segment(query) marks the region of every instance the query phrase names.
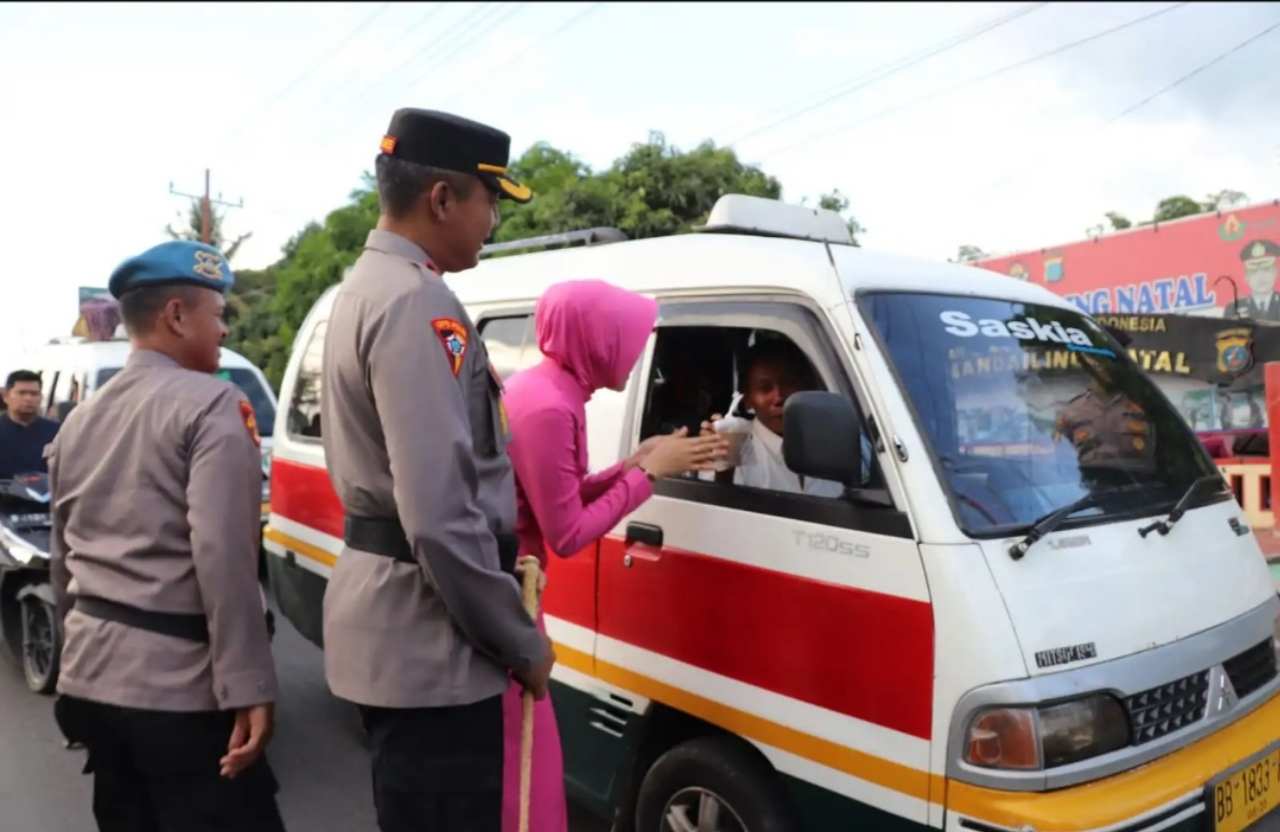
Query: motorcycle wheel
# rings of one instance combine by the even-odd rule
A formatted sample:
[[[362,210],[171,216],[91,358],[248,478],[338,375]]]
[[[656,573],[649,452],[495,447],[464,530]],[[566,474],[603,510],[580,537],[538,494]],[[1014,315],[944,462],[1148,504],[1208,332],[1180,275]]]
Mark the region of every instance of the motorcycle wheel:
[[[22,604],[22,654],[24,674],[29,689],[38,694],[52,694],[57,681],[60,653],[60,641],[53,607],[36,598],[28,598]]]

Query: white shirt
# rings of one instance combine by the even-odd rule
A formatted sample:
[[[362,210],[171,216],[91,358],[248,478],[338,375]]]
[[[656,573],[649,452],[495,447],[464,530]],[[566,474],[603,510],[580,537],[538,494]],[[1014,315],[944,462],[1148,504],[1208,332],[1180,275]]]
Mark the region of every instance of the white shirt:
[[[783,437],[774,433],[757,418],[752,423],[751,433],[742,445],[740,462],[734,473],[734,484],[816,496],[837,498],[843,495],[843,486],[837,482],[806,477],[802,485],[800,477],[786,466],[783,455]]]

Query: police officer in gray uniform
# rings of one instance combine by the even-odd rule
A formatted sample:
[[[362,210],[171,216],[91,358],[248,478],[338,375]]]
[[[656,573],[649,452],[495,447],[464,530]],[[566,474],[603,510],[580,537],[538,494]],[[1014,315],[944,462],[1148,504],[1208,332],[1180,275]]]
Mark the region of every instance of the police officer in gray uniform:
[[[544,696],[554,656],[550,644],[524,611],[512,568],[515,558],[515,495],[499,381],[475,327],[441,275],[475,267],[482,244],[496,226],[499,197],[527,201],[532,193],[506,176],[509,136],[491,127],[440,112],[403,108],[394,114],[375,163],[382,216],[335,297],[324,346],[322,416],[328,472],[346,513],[345,547],[325,592],[323,632],[327,681],[335,695],[358,704],[372,744],[373,789],[379,825],[384,832],[498,832],[501,817],[503,738],[501,697],[511,673],[538,696]]]
[[[257,579],[261,473],[257,433],[251,406],[237,386],[214,377],[224,336],[224,294],[235,279],[224,257],[212,246],[173,240],[124,262],[109,279],[134,347],[124,368],[70,416],[46,451],[53,497],[51,579],[66,630],[55,715],[67,739],[87,746],[86,772],[94,775],[93,810],[101,832],[277,832],[284,829],[275,803],[276,782],[262,752],[271,732],[277,685]]]

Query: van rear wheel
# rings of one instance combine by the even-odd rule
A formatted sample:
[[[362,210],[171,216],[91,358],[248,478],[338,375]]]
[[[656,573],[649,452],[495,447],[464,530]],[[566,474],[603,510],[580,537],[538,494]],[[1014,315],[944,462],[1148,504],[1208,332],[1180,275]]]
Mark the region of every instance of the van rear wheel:
[[[653,765],[645,776],[638,795],[636,810],[636,832],[792,832],[795,828],[789,813],[784,789],[777,776],[765,762],[742,745],[740,741],[725,737],[705,737],[686,742],[663,754]]]

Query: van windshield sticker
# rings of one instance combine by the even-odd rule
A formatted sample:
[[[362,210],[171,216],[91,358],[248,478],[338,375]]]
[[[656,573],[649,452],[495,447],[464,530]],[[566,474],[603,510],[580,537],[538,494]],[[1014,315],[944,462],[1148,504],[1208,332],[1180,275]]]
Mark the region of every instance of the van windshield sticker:
[[[1115,354],[1111,349],[1096,346],[1085,331],[1076,327],[1066,327],[1059,321],[1055,320],[1046,324],[1035,318],[1028,316],[1020,320],[979,319],[975,321],[968,313],[957,310],[947,310],[938,314],[946,332],[961,338],[970,338],[979,335],[991,338],[1010,338],[1025,341],[1036,341],[1048,344],[1062,344],[1069,350],[1094,354],[1114,358]]]

